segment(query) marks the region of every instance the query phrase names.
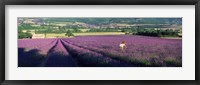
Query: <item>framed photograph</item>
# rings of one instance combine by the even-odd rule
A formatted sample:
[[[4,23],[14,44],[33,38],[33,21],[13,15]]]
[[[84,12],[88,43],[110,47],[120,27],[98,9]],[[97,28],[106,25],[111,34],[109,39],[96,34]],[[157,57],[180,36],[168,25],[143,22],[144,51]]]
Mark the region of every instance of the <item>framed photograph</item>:
[[[5,0],[1,2],[1,31],[1,55],[0,57],[1,61],[0,65],[1,77],[1,85],[27,85],[31,84],[46,85],[50,84],[55,85],[71,84],[75,85],[90,84],[104,84],[108,85],[112,84],[123,85],[129,84],[142,85],[140,84],[149,85],[159,84],[163,85],[167,84],[174,85],[193,85],[200,84],[199,79],[199,54],[198,50],[199,36],[199,16],[200,4],[199,0],[170,0],[166,1],[152,0],[122,0],[83,0],[49,0],[34,1],[20,0]]]

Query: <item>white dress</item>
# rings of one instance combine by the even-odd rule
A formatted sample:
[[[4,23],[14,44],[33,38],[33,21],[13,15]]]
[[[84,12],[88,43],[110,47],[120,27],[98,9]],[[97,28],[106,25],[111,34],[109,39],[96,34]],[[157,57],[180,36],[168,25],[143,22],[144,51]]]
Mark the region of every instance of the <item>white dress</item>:
[[[120,44],[119,46],[120,48],[124,48],[125,46],[125,44]]]

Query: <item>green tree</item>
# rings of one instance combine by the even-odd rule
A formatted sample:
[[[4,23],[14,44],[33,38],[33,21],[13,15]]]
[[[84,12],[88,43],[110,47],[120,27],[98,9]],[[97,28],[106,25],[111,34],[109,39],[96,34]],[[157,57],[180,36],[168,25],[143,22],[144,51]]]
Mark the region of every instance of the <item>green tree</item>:
[[[24,32],[20,31],[18,33],[18,37],[19,39],[28,38],[32,38],[32,34],[28,32]]]
[[[77,28],[75,28],[74,27],[73,32],[79,33],[77,32],[83,32]]]
[[[66,36],[71,37],[69,36],[74,36],[72,32],[69,30],[68,30],[65,35]]]

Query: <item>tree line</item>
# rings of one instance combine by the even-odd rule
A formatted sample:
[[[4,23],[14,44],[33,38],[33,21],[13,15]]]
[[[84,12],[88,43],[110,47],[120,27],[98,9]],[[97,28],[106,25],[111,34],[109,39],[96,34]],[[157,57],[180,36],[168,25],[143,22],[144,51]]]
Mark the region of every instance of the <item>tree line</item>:
[[[127,33],[125,34],[139,35],[147,36],[162,37],[182,37],[181,32],[181,30],[168,29],[160,28],[161,29],[157,28],[153,29],[149,28],[140,28],[138,29],[124,29],[121,31]]]

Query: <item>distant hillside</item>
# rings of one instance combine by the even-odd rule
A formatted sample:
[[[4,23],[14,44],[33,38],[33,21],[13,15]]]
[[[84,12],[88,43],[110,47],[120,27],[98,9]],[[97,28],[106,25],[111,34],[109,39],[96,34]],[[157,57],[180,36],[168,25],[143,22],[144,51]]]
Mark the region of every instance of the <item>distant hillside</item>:
[[[106,29],[110,28],[113,29],[120,30],[124,28],[163,28],[178,29],[182,28],[182,18],[25,18],[21,17],[23,18],[18,18],[18,23],[19,29],[46,29],[50,28],[51,30],[70,29],[91,29],[106,28]]]
[[[105,32],[120,32],[124,34],[138,35],[153,36],[166,37],[168,36],[173,37],[182,36],[182,18],[25,18],[21,17],[23,18],[18,18],[18,31],[21,35],[20,38],[25,36],[26,38],[29,34],[27,33],[33,33],[34,30],[34,34],[44,34],[53,33],[57,34],[68,33],[71,35],[70,33],[86,33]],[[34,37],[38,37],[36,36],[32,35]]]
[[[80,22],[93,25],[107,25],[113,23],[128,24],[170,24],[170,25],[174,24],[178,25],[182,25],[182,18],[20,18],[23,19],[38,19],[38,21],[47,23],[62,22]]]
[[[101,24],[104,25],[112,23],[116,23],[131,24],[176,24],[181,25],[182,23],[182,18],[48,18],[44,19],[45,21],[54,22],[81,22],[89,24],[97,25]]]

